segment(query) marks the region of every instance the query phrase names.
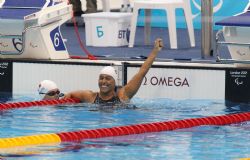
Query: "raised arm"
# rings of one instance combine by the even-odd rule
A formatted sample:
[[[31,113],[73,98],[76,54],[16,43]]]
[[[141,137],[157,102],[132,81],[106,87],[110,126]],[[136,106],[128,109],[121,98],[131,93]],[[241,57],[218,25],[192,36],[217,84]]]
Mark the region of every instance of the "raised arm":
[[[159,51],[162,49],[163,45],[162,39],[156,39],[155,42],[154,47],[150,54],[143,64],[142,65],[138,73],[136,73],[130,81],[124,87],[119,90],[118,95],[121,100],[126,101],[132,98],[137,92],[140,87],[141,84],[145,75],[146,75],[155,59]]]

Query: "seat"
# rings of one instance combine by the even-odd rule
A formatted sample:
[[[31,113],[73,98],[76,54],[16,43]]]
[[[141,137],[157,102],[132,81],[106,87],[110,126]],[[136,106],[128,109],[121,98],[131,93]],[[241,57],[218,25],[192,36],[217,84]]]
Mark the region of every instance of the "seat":
[[[155,9],[162,9],[166,11],[168,26],[169,35],[170,41],[170,45],[171,49],[177,49],[177,39],[176,22],[175,11],[178,7],[179,8],[183,9],[189,35],[191,46],[193,47],[195,46],[194,27],[193,29],[192,16],[191,9],[189,0],[135,0],[134,3],[133,16],[132,14],[131,27],[129,43],[129,47],[133,47],[135,38],[137,20],[138,14],[140,9],[150,10]],[[147,24],[145,24],[145,28],[147,28]],[[145,18],[147,18],[146,15]]]
[[[69,58],[67,50],[60,32],[60,26],[66,21],[71,18],[72,6],[67,4],[67,2],[61,2],[54,0],[14,0],[5,0],[2,4],[0,11],[0,58],[23,58],[46,59],[64,59]]]

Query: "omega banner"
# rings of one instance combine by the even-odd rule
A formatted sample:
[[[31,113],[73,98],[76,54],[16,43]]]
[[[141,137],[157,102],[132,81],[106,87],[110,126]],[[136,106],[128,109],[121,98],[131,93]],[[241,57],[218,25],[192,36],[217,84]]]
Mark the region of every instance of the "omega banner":
[[[218,70],[196,69],[189,69],[167,68],[158,68],[151,68],[147,75],[145,76],[141,86],[136,96],[136,97],[147,98],[161,98],[182,99],[216,99],[225,100],[225,70]],[[134,74],[138,71],[139,67],[127,67],[127,74],[128,82]]]

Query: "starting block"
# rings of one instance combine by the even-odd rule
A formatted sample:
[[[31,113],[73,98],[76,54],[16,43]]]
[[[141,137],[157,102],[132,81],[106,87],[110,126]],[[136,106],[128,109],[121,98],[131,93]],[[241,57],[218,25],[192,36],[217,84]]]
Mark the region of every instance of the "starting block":
[[[57,2],[49,0],[29,0],[32,2],[27,3],[28,0],[19,1],[13,0],[6,0],[5,4],[7,3],[8,5],[3,5],[0,9],[0,58],[13,58],[17,59],[21,58],[36,59],[68,59],[69,55],[65,44],[60,31],[60,26],[69,19],[71,18],[72,14],[72,6],[67,4],[66,2]],[[33,3],[40,3],[34,6],[29,6]],[[11,7],[8,3],[13,2]],[[16,6],[12,5],[17,2]]]

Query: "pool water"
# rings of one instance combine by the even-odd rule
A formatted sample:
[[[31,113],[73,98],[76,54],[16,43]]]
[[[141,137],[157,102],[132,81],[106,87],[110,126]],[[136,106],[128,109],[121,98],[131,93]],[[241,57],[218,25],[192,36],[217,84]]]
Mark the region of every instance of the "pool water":
[[[80,143],[69,142],[60,144],[50,144],[41,146],[23,147],[16,149],[0,150],[0,159],[26,160],[38,160],[51,159],[55,160],[78,159],[127,159],[131,160],[136,159],[165,159],[198,159],[237,159],[250,157],[250,122],[244,122],[239,124],[234,124],[223,126],[202,126],[171,131],[133,135],[84,140]],[[0,138],[40,134],[101,128],[152,122],[166,121],[211,116],[250,111],[250,106],[238,104],[234,104],[230,106],[226,106],[224,101],[212,100],[184,100],[180,101],[167,99],[153,99],[149,100],[134,98],[131,107],[124,109],[118,109],[112,110],[109,108],[103,108],[100,110],[97,106],[86,104],[82,104],[63,106],[57,106],[35,107],[2,111],[0,114]],[[133,105],[137,106],[134,109]]]

